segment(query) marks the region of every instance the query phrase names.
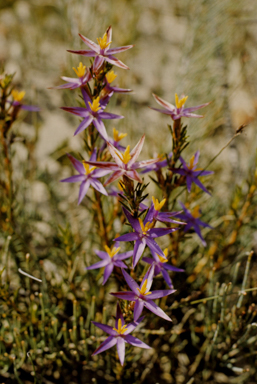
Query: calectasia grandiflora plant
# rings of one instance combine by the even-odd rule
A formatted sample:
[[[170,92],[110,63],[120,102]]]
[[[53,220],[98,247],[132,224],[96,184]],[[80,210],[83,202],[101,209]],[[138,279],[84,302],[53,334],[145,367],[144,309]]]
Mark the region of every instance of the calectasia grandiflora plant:
[[[103,268],[103,284],[107,284],[110,278],[114,278],[121,289],[117,292],[110,292],[118,300],[115,327],[93,321],[93,324],[109,335],[98,347],[92,355],[96,355],[107,350],[116,345],[120,363],[124,365],[126,344],[147,349],[151,347],[131,334],[149,316],[157,316],[163,321],[171,321],[170,313],[156,304],[154,300],[166,297],[172,299],[176,289],[172,282],[172,273],[184,270],[170,263],[171,247],[163,248],[159,238],[164,236],[166,243],[186,241],[184,235],[189,229],[193,229],[200,240],[199,244],[205,246],[206,242],[201,234],[200,226],[210,226],[199,219],[201,211],[192,200],[188,198],[193,188],[200,187],[199,192],[210,194],[201,179],[213,172],[198,169],[199,151],[187,163],[181,155],[187,144],[187,128],[182,125],[182,118],[198,118],[203,117],[192,112],[208,105],[208,103],[186,108],[187,97],[175,95],[175,106],[154,94],[154,99],[163,109],[153,109],[170,117],[173,122],[172,132],[172,148],[167,148],[166,154],[155,156],[147,160],[140,160],[140,154],[147,136],[143,135],[136,145],[132,142],[124,146],[119,143],[126,138],[127,133],[121,133],[114,127],[113,136],[105,124],[105,120],[122,119],[123,116],[111,113],[108,103],[115,93],[129,94],[130,90],[113,86],[112,82],[116,79],[115,68],[128,69],[126,65],[115,56],[133,47],[130,45],[111,49],[112,37],[112,28],[108,27],[103,36],[97,39],[97,43],[80,34],[79,36],[89,49],[68,51],[81,57],[92,58],[87,63],[79,62],[78,67],[73,69],[78,78],[62,77],[65,83],[54,88],[81,92],[80,105],[61,107],[66,111],[78,116],[81,120],[74,134],[81,134],[85,144],[85,152],[79,160],[68,153],[68,157],[78,174],[73,175],[61,181],[69,183],[79,182],[78,203],[82,205],[86,195],[91,196],[86,205],[92,204],[91,210],[97,210],[95,227],[103,249],[93,250],[100,259],[86,268],[89,274],[93,270]],[[152,196],[152,202],[148,203],[144,177],[148,173],[158,186],[158,196]],[[105,219],[104,199],[108,199],[108,207],[112,204],[116,204],[112,220]],[[177,211],[171,210],[176,202],[171,199],[171,192],[175,189],[181,190],[181,200]],[[122,223],[127,222],[128,226],[123,226],[122,233],[116,233],[113,225],[115,217]],[[162,279],[163,289],[154,289],[156,276]],[[147,316],[140,317],[142,313]]]

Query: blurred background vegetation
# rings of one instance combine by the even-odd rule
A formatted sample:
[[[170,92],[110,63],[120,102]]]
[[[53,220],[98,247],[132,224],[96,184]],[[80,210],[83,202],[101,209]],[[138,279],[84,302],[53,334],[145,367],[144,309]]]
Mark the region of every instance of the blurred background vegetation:
[[[249,0],[200,0],[190,1],[98,0],[34,0],[26,1],[0,0],[0,66],[6,73],[15,73],[16,88],[26,90],[26,102],[42,107],[40,114],[23,114],[13,128],[17,139],[13,145],[14,184],[16,197],[14,229],[11,233],[5,223],[5,212],[1,209],[0,246],[1,281],[0,296],[0,381],[6,383],[156,383],[257,383],[256,355],[257,351],[255,295],[256,278],[256,143],[257,73],[257,4]],[[204,167],[233,136],[241,124],[247,124],[246,128],[217,159],[212,165],[215,175],[209,182],[208,188],[212,190],[212,198],[195,194],[191,199],[200,202],[204,215],[203,219],[214,227],[213,231],[202,231],[208,243],[206,250],[202,248],[194,235],[182,245],[179,254],[173,255],[172,262],[185,269],[185,273],[174,276],[174,283],[177,293],[160,304],[173,319],[173,326],[148,314],[148,321],[135,335],[154,347],[150,352],[127,348],[127,365],[122,369],[116,359],[115,350],[92,359],[91,354],[105,336],[91,326],[90,320],[106,322],[114,315],[114,303],[101,285],[101,274],[86,274],[84,267],[92,262],[93,249],[99,247],[100,239],[93,234],[94,215],[87,210],[88,198],[77,208],[77,185],[62,185],[58,182],[72,172],[64,153],[82,151],[82,141],[72,136],[78,121],[57,108],[75,105],[74,94],[47,89],[61,83],[60,76],[73,76],[72,67],[78,65],[81,57],[67,53],[66,49],[82,49],[83,45],[78,36],[79,32],[95,41],[110,24],[113,28],[113,46],[135,44],[134,48],[122,54],[121,59],[130,67],[130,71],[115,70],[119,86],[134,89],[133,95],[115,95],[109,110],[126,116],[114,126],[122,132],[128,132],[128,142],[134,144],[146,132],[145,155],[151,156],[155,152],[170,152],[171,144],[166,117],[151,110],[147,106],[155,106],[151,94],[155,93],[173,103],[175,93],[189,95],[187,106],[212,102],[204,111],[205,119],[187,122],[191,143],[187,150],[188,158],[199,148]],[[39,284],[18,273],[18,267],[42,279],[43,283]],[[107,289],[112,292],[116,287],[113,280]],[[161,287],[161,279],[157,279],[156,286]],[[110,121],[107,131],[113,126]]]

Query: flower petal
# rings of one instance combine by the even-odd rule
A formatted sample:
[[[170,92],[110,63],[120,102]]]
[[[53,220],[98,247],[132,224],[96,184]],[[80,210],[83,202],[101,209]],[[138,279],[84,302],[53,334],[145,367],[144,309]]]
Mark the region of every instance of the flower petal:
[[[99,115],[101,119],[123,119],[124,117],[124,116],[111,113],[107,112],[99,112]]]
[[[122,61],[118,60],[115,56],[111,55],[106,55],[105,58],[106,61],[113,65],[115,65],[123,69],[129,69],[129,67],[125,65]]]
[[[139,287],[138,285],[132,277],[124,270],[122,270],[123,275],[127,283],[130,288],[134,293],[134,294],[138,295],[138,291]]]
[[[100,117],[93,119],[93,123],[95,127],[101,136],[104,140],[108,140],[108,136],[104,124],[100,118]]]
[[[167,296],[175,292],[177,290],[171,289],[169,290],[158,290],[154,291],[150,294],[147,296],[147,300],[148,298],[151,299],[156,299],[161,298],[165,296]]]
[[[156,102],[163,107],[168,110],[172,112],[174,112],[176,108],[175,107],[175,106],[164,100],[158,96],[154,94],[152,94]]]
[[[151,265],[144,277],[140,286],[140,288],[141,290],[145,282],[145,280],[147,280],[146,291],[147,292],[149,292],[150,289],[153,281],[154,272],[155,268],[155,265]]]
[[[136,240],[134,248],[133,259],[133,267],[134,269],[137,264],[144,251],[146,244],[146,240],[143,238],[141,239]]]
[[[97,269],[104,267],[110,263],[110,261],[108,260],[102,260],[90,266],[85,268],[86,270],[90,270]]]
[[[111,155],[117,164],[120,168],[124,168],[124,164],[122,160],[121,161],[122,156],[121,152],[116,148],[109,142],[107,142],[108,148],[111,154]]]
[[[124,174],[124,171],[120,170],[121,171],[117,171],[115,172],[105,181],[104,186],[105,186],[109,184],[114,181],[120,177]]]
[[[168,315],[159,307],[151,300],[147,300],[145,303],[145,307],[155,314],[156,315],[166,320],[171,321],[172,321]]]
[[[131,155],[131,159],[128,163],[128,166],[129,168],[134,164],[138,157],[142,149],[144,143],[145,137],[145,135],[143,135],[139,141],[133,149],[130,154]]]
[[[92,178],[91,179],[91,186],[101,193],[107,196],[108,196],[108,194],[106,190],[100,181],[96,179]]]
[[[107,252],[102,251],[98,250],[93,251],[95,252],[97,256],[101,258],[102,260],[106,260],[110,261],[110,257]]]
[[[138,219],[133,217],[128,211],[127,209],[123,208],[123,211],[127,219],[131,225],[134,230],[136,230],[136,231],[141,233],[141,229]]]
[[[163,268],[162,268],[161,272],[163,276],[164,280],[165,280],[169,287],[173,288],[173,285],[170,277],[167,271]]]
[[[89,50],[67,50],[67,52],[68,52],[81,55],[88,57],[93,57],[97,56],[97,53],[95,51]]]
[[[137,232],[132,232],[130,233],[129,233],[122,235],[115,239],[113,240],[116,241],[133,241],[138,239],[138,237],[139,237]]]
[[[127,343],[128,343],[136,347],[138,347],[146,349],[150,349],[152,348],[137,338],[131,335],[126,335],[125,339]]]
[[[79,205],[85,196],[87,192],[90,185],[90,180],[86,179],[88,180],[85,180],[85,181],[81,183],[79,192],[78,205]]]
[[[118,326],[118,320],[121,319],[122,325],[122,327],[125,323],[122,313],[119,303],[117,301],[116,316],[115,327],[117,330]]]
[[[105,57],[101,56],[96,56],[96,57],[93,64],[93,70],[94,72],[98,71],[104,62],[105,61]]]
[[[144,301],[140,300],[136,300],[134,310],[134,321],[137,321],[141,314],[143,310],[144,306]]]
[[[104,276],[102,285],[104,285],[110,276],[113,270],[114,266],[112,262],[108,264],[107,264],[104,271]]]
[[[204,107],[210,104],[212,102],[207,102],[209,103],[202,104],[197,106],[186,108],[183,110],[187,113],[188,112],[192,112],[199,109]]]
[[[62,182],[82,182],[85,178],[85,176],[83,175],[75,175],[70,177],[69,177],[65,179],[59,180]]]
[[[160,160],[156,159],[148,159],[150,160],[146,160],[134,163],[132,168],[135,169],[139,169],[150,165],[158,162]]]
[[[126,176],[133,180],[138,181],[136,182],[142,183],[142,180],[139,175],[135,170],[129,170],[131,171],[127,171],[125,172]]]
[[[88,47],[94,51],[99,54],[100,53],[100,49],[99,45],[95,43],[86,37],[81,34],[79,34],[79,36]]]
[[[86,117],[79,125],[74,134],[74,136],[86,129],[92,122],[93,121],[93,117],[90,115]]]
[[[120,260],[118,261],[126,259],[132,256],[133,254],[133,250],[131,251],[127,251],[127,252],[115,255],[113,258],[115,261],[118,260]]]
[[[113,328],[107,325],[93,321],[92,322],[95,326],[99,328],[105,332],[111,335],[112,336],[116,336],[117,334],[117,332],[113,330]]]
[[[117,337],[117,350],[120,362],[122,366],[123,366],[125,358],[125,340],[121,337]]]
[[[149,230],[149,234],[150,233],[152,238],[162,237],[163,236],[170,233],[174,232],[179,229],[177,228],[153,228]]]
[[[111,292],[110,294],[120,299],[130,301],[134,301],[139,297],[137,296],[132,292],[122,291],[120,292],[114,292],[116,293]]]
[[[111,55],[126,51],[126,50],[130,49],[134,47],[134,45],[126,45],[128,46],[123,46],[115,48],[112,48],[108,50],[108,54],[112,54]]]
[[[117,338],[112,336],[109,336],[94,352],[92,355],[93,356],[98,354],[109,349],[115,345],[116,345],[117,342]]]

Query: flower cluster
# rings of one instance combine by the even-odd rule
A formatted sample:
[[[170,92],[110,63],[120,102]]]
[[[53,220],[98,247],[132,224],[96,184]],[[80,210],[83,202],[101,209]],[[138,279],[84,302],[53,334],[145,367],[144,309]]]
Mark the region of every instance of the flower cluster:
[[[181,117],[203,117],[192,112],[209,104],[208,103],[189,108],[184,108],[187,97],[176,98],[176,107],[155,95],[155,99],[164,109],[153,109],[170,116],[174,121],[173,148],[168,154],[155,156],[153,159],[138,161],[145,139],[144,134],[131,151],[130,145],[122,146],[119,142],[126,137],[126,133],[121,134],[113,127],[113,139],[109,135],[103,120],[122,119],[123,116],[104,111],[115,93],[127,93],[132,90],[111,85],[117,75],[113,72],[112,66],[129,69],[124,63],[117,59],[114,55],[130,49],[132,45],[115,48],[110,48],[113,28],[109,27],[97,44],[80,34],[80,38],[91,50],[75,50],[69,52],[93,58],[91,66],[87,68],[81,61],[75,71],[77,78],[61,77],[67,83],[54,87],[60,89],[81,90],[81,105],[73,107],[63,107],[62,109],[80,117],[81,121],[74,134],[83,133],[88,158],[80,161],[68,153],[69,159],[78,173],[60,181],[69,183],[80,182],[78,205],[82,202],[90,187],[93,187],[91,200],[97,212],[96,218],[103,249],[94,251],[101,260],[86,268],[89,270],[104,268],[103,277],[103,286],[113,274],[121,286],[122,290],[110,294],[123,301],[122,311],[118,303],[114,328],[97,322],[92,322],[110,336],[95,350],[94,356],[116,345],[120,362],[123,366],[125,355],[125,343],[144,348],[151,348],[130,334],[144,319],[140,316],[145,308],[161,318],[171,322],[171,318],[154,301],[175,292],[169,272],[183,272],[183,269],[169,264],[168,249],[163,250],[155,239],[165,236],[173,238],[177,233],[181,234],[193,227],[204,245],[205,244],[198,225],[209,226],[198,218],[200,210],[192,213],[181,203],[184,213],[171,211],[169,198],[172,189],[186,186],[190,194],[193,183],[209,194],[198,177],[210,175],[213,172],[196,169],[199,158],[199,150],[187,164],[180,154],[186,145],[186,128],[182,128]],[[101,199],[101,195],[115,196],[122,208],[116,216],[127,220],[131,230],[113,237],[111,224],[106,225]],[[161,189],[164,198],[160,201],[153,195],[151,204],[144,204],[148,194],[144,194],[146,186],[141,175],[154,171],[157,177],[156,182]],[[153,278],[161,273],[163,277],[162,284],[168,284],[168,289],[151,290],[155,282]],[[116,192],[115,188],[106,191],[105,187],[119,179],[121,190]],[[122,242],[133,244],[133,249],[120,252]],[[141,262],[151,264],[144,274]],[[129,319],[133,310],[133,322],[125,323]],[[102,184],[99,179],[109,175]],[[144,253],[152,254],[152,258],[143,256]],[[167,168],[167,173],[163,176],[163,168]],[[177,166],[178,159],[181,164]]]

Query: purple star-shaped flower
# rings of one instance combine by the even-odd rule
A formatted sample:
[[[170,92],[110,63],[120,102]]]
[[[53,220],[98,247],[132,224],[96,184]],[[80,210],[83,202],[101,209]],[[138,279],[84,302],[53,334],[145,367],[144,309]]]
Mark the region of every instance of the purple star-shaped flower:
[[[215,173],[212,171],[204,171],[200,169],[196,169],[197,164],[199,159],[200,152],[198,151],[197,151],[190,161],[188,165],[181,156],[180,160],[182,164],[182,168],[176,168],[170,169],[174,172],[186,177],[186,180],[188,192],[191,192],[191,188],[192,182],[199,186],[202,190],[210,195],[210,193],[198,179],[198,177],[203,176],[209,175]]]
[[[124,277],[128,285],[132,291],[126,292],[126,291],[111,293],[112,295],[121,299],[131,301],[135,301],[134,312],[134,321],[137,321],[142,312],[144,307],[145,307],[158,316],[168,321],[172,321],[168,315],[159,307],[154,303],[153,299],[157,299],[166,296],[175,292],[176,291],[172,289],[166,290],[158,290],[151,292],[150,291],[153,279],[154,271],[154,265],[152,265],[147,272],[142,281],[140,288],[135,281],[129,274],[122,270]]]
[[[119,358],[121,365],[125,364],[124,363],[125,357],[125,343],[128,343],[134,346],[146,349],[150,349],[152,348],[137,338],[129,334],[138,326],[138,324],[143,320],[142,316],[137,322],[128,323],[130,324],[125,324],[125,322],[119,305],[117,302],[117,310],[116,315],[115,328],[93,321],[93,324],[104,331],[110,335],[96,350],[92,355],[96,355],[111,348],[112,346],[117,345],[117,350]]]
[[[188,97],[189,96],[183,97],[182,96],[180,100],[177,94],[175,94],[175,102],[176,106],[173,105],[157,96],[157,95],[153,94],[153,96],[157,103],[163,107],[164,107],[164,109],[150,108],[164,114],[170,115],[173,120],[176,120],[181,118],[182,117],[190,117],[199,118],[204,117],[201,115],[193,114],[194,111],[204,107],[210,104],[211,103],[207,103],[193,107],[188,108],[184,108],[184,105]]]
[[[106,61],[113,65],[117,66],[124,69],[129,69],[124,63],[119,60],[113,55],[127,50],[133,47],[133,45],[124,46],[110,49],[110,47],[112,36],[112,29],[110,25],[106,31],[102,38],[98,38],[98,44],[95,43],[81,34],[78,34],[83,41],[91,50],[68,50],[68,52],[78,54],[89,57],[95,57],[93,65],[93,71],[96,72],[102,65]]]
[[[140,140],[130,153],[130,146],[127,147],[124,153],[121,152],[116,148],[109,142],[107,143],[111,154],[115,161],[115,163],[111,162],[95,162],[89,161],[88,164],[104,169],[108,169],[114,172],[110,177],[103,185],[107,185],[125,174],[129,178],[137,181],[138,182],[142,183],[142,180],[139,175],[136,171],[136,169],[142,168],[159,160],[153,159],[137,162],[136,161],[142,149],[145,138],[144,134]]]
[[[184,272],[184,270],[171,265],[166,263],[168,260],[159,255],[154,252],[153,254],[152,252],[153,258],[145,257],[141,259],[149,264],[154,265],[154,276],[159,275],[157,274],[162,273],[163,277],[170,288],[173,288],[173,285],[169,275],[167,271]],[[167,247],[164,251],[165,257],[167,257],[168,251]]]
[[[206,246],[206,243],[202,236],[200,229],[200,226],[207,227],[212,229],[212,227],[208,224],[200,220],[199,218],[201,214],[200,210],[198,206],[196,206],[193,212],[191,212],[186,208],[182,202],[180,202],[180,204],[184,210],[184,214],[178,214],[177,217],[185,221],[186,221],[186,225],[184,228],[184,232],[187,232],[192,226],[201,240],[203,246]]]
[[[149,222],[147,214],[143,222],[140,217],[139,219],[133,217],[124,207],[123,209],[124,213],[127,219],[131,225],[135,232],[128,233],[121,236],[113,240],[116,241],[135,241],[133,256],[133,267],[135,267],[144,251],[147,244],[151,251],[161,255],[161,256],[165,257],[164,253],[154,239],[168,234],[174,232],[179,228],[153,228],[154,222]]]
[[[88,270],[96,269],[100,268],[105,267],[103,283],[102,284],[104,285],[110,276],[114,268],[114,266],[121,268],[127,268],[126,264],[125,264],[121,261],[124,260],[132,256],[133,255],[133,251],[129,251],[124,253],[119,254],[120,247],[113,247],[111,250],[107,245],[103,248],[105,248],[106,252],[101,251],[97,250],[95,252],[102,260],[86,268]]]
[[[108,94],[107,96],[100,100],[100,96],[96,98],[92,101],[86,91],[82,87],[82,91],[83,97],[87,108],[81,107],[62,107],[61,109],[81,117],[83,118],[83,120],[78,127],[74,134],[76,135],[84,130],[92,123],[93,123],[95,127],[98,131],[101,136],[104,140],[108,141],[108,136],[102,119],[120,119],[124,117],[122,116],[105,112],[104,111],[108,103],[112,93]]]
[[[98,191],[105,195],[109,195],[99,180],[97,179],[106,175],[111,171],[105,170],[98,170],[93,167],[90,168],[88,164],[84,162],[79,161],[71,155],[67,154],[74,167],[79,173],[79,175],[75,175],[65,179],[61,180],[61,182],[81,182],[78,200],[79,205],[86,194],[90,185]],[[96,159],[96,151],[94,151],[89,159],[93,159],[92,160]]]
[[[90,71],[86,67],[85,65],[84,67],[81,61],[77,69],[73,67],[73,69],[77,75],[79,77],[77,78],[66,77],[64,76],[60,78],[68,83],[64,84],[54,87],[51,87],[51,89],[71,89],[81,88],[85,86],[91,79],[92,77]]]
[[[163,160],[164,157],[162,156],[158,156],[158,160],[157,162],[146,167],[142,169],[141,173],[144,174],[153,171],[157,171],[162,168],[166,167],[168,164],[167,159],[165,159]],[[172,156],[172,152],[171,151],[168,155],[169,160]]]

